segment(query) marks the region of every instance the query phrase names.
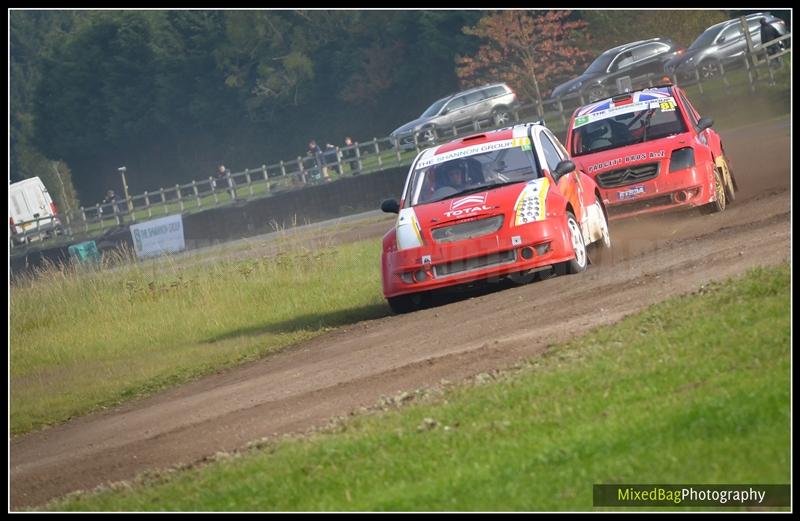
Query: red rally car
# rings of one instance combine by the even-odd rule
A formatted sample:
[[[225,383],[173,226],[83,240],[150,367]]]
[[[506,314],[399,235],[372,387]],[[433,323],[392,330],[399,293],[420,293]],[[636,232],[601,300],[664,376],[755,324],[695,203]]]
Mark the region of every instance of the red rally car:
[[[607,217],[596,183],[589,177],[577,171],[566,150],[552,133],[540,123],[530,123],[458,139],[420,152],[411,166],[400,201],[388,200],[380,205],[384,212],[398,213],[396,224],[384,237],[381,261],[383,293],[395,313],[412,311],[423,305],[433,290],[508,276],[514,280],[526,281],[536,272],[574,273],[584,271],[588,263],[587,244],[597,248],[611,248]]]
[[[714,121],[709,117],[701,117],[678,86],[668,85],[626,93],[578,108],[571,118],[567,136],[567,147],[577,167],[585,172],[597,182],[611,220],[679,208],[698,207],[705,213],[721,212],[734,199],[737,188],[720,136],[711,127]]]

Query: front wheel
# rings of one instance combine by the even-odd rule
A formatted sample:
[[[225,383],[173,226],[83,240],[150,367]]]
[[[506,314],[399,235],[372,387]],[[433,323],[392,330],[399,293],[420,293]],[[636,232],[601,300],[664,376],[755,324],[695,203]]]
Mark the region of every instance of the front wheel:
[[[502,127],[506,126],[510,123],[511,119],[511,113],[507,109],[503,108],[496,108],[492,114],[492,118],[494,125],[498,127]]]
[[[588,262],[588,257],[581,229],[573,213],[568,211],[567,214],[567,223],[568,231],[573,249],[575,254],[575,258],[564,262],[554,266],[554,272],[559,275],[564,274],[575,274],[580,273],[586,270]]]
[[[595,85],[587,90],[587,94],[590,102],[598,100],[605,97],[605,89],[600,85]]]
[[[702,62],[698,68],[700,76],[702,80],[708,80],[713,79],[719,76],[721,72],[721,68],[719,62],[715,60],[707,60]]]
[[[717,168],[715,168],[714,173],[715,179],[714,184],[715,198],[716,200],[700,207],[701,214],[709,214],[721,212],[725,210],[727,201],[726,198],[726,188],[722,176]]]

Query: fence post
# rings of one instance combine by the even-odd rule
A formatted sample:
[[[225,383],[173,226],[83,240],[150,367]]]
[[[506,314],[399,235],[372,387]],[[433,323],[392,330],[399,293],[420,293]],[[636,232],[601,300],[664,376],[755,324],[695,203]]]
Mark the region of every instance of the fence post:
[[[698,88],[701,95],[704,93],[702,85],[702,83],[699,72],[699,69],[695,68],[695,73],[697,81]]]
[[[211,177],[209,177],[209,185],[212,191],[214,198],[215,205],[218,205],[218,201],[219,202],[215,183],[214,179]]]
[[[99,218],[101,231],[102,230],[104,229],[104,221],[102,211],[99,203],[95,205],[96,214]]]
[[[377,156],[378,166],[380,167],[382,166],[382,162],[379,145],[376,137],[373,137],[373,143],[375,151]]]
[[[303,184],[307,184],[308,181],[306,175],[303,163],[303,160],[301,156],[297,156],[297,161],[300,175],[299,177],[301,181]]]
[[[82,205],[80,209],[82,219],[84,226],[84,232],[88,234],[88,224],[86,216],[85,209]]]
[[[269,193],[270,191],[270,185],[267,167],[266,166],[265,164],[262,164],[261,169],[264,179],[266,186],[266,192]],[[283,161],[281,161],[281,165],[282,175],[285,175],[285,170],[283,165]]]
[[[148,217],[152,217],[152,210],[150,204],[149,195],[147,190],[145,190],[144,194],[146,206],[148,213]]]
[[[723,82],[727,93],[730,89],[730,83],[727,78],[725,74],[724,64],[723,64],[721,60],[719,64],[720,72]]]
[[[249,195],[251,196],[253,195],[253,191],[252,182],[249,170],[247,167],[245,170],[245,176],[249,191]]]
[[[176,184],[175,186],[181,212],[185,211],[184,210],[184,204],[182,196],[182,192],[179,184]]]
[[[357,141],[355,144],[355,149],[357,162],[358,172],[359,174],[362,173],[363,168],[361,158],[360,147]]]
[[[560,98],[559,98],[557,102],[558,109],[561,122],[562,122],[562,126],[566,127],[567,123],[564,114],[563,104]]]
[[[159,192],[160,194],[160,198],[164,208],[164,215],[168,215],[169,211],[169,207],[166,198],[164,189],[161,187]]]
[[[199,207],[202,205],[195,179],[192,182],[193,195],[194,194],[197,203],[197,207]]]

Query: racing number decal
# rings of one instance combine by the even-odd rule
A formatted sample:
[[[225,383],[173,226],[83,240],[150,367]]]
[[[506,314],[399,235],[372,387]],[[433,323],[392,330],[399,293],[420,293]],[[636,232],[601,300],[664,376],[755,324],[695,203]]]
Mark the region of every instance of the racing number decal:
[[[671,99],[664,101],[660,102],[659,106],[661,111],[674,111],[676,107],[676,102],[672,99]]]

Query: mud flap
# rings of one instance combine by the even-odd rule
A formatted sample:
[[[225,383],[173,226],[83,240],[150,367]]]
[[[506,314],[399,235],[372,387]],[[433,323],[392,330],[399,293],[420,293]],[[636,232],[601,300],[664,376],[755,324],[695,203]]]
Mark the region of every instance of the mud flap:
[[[723,175],[723,182],[725,187],[731,187],[730,193],[726,195],[728,195],[730,200],[733,201],[733,192],[738,191],[738,187],[730,171],[727,161],[724,156],[720,156],[715,158],[715,165]]]
[[[603,237],[603,229],[604,217],[602,209],[599,204],[596,202],[586,208],[586,219],[582,224],[582,230],[585,244],[588,245],[602,239]]]

